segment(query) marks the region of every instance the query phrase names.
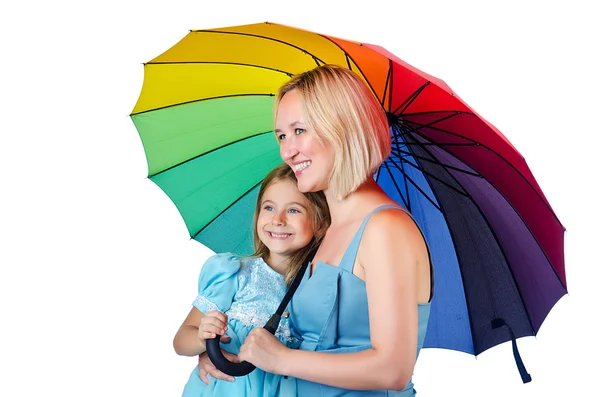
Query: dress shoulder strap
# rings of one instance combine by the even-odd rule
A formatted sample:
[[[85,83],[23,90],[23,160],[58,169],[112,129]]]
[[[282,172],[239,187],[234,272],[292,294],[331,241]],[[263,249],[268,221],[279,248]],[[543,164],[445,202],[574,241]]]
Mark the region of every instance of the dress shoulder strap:
[[[366,226],[368,222],[372,215],[381,210],[388,209],[397,209],[401,210],[407,214],[412,217],[408,211],[404,208],[400,206],[396,205],[391,205],[382,205],[376,208],[368,214],[362,222],[359,228],[350,243],[340,262],[339,267],[347,271],[352,272],[358,250],[363,233]]]

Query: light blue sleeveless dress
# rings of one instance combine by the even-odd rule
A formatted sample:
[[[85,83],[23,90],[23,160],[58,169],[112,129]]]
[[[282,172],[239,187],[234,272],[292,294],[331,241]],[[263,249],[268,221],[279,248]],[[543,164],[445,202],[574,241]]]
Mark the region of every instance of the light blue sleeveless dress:
[[[236,355],[252,328],[264,326],[280,304],[287,290],[283,276],[273,270],[261,258],[249,257],[240,258],[230,253],[211,256],[202,267],[198,284],[198,295],[192,305],[204,313],[215,310],[228,314],[228,334],[231,338],[231,342],[221,344],[222,349]],[[236,378],[235,383],[211,378],[208,386],[200,380],[197,364],[184,388],[183,397],[213,397],[228,396],[251,397],[275,397],[278,393],[281,376],[265,372],[257,368],[248,375]],[[275,335],[286,345],[298,345],[298,340],[291,336],[288,319],[283,317]]]
[[[290,315],[292,334],[300,340],[299,348],[303,350],[333,353],[346,353],[362,351],[371,348],[366,286],[364,282],[352,273],[359,244],[367,222],[376,211],[393,207],[408,213],[403,207],[387,205],[376,208],[364,219],[338,266],[332,266],[318,261],[311,277],[309,268],[305,273],[302,281],[291,302]],[[408,397],[416,394],[411,381],[403,391],[382,390],[366,391],[347,390],[289,377],[283,380],[279,396],[284,397],[296,395],[300,397],[350,397],[383,396]],[[417,358],[424,341],[430,310],[430,303],[418,305],[418,325]]]

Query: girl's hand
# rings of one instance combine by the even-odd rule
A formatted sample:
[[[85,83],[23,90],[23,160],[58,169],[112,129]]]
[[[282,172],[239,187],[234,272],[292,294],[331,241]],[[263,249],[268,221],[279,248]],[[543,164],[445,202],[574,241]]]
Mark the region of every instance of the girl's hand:
[[[198,336],[203,346],[206,346],[206,339],[211,339],[215,338],[217,334],[221,336],[221,341],[225,343],[230,342],[230,337],[224,334],[227,330],[228,319],[227,315],[218,311],[209,311],[201,320],[198,329]]]
[[[281,363],[289,349],[280,340],[263,328],[255,328],[249,334],[241,347],[238,355],[239,361],[247,361],[264,371],[276,374],[281,374]]]
[[[207,353],[205,352],[198,356],[198,365],[200,377],[203,383],[209,385],[209,381],[208,374],[217,379],[224,380],[230,382],[234,382],[235,378],[220,371],[213,365],[209,358]],[[239,361],[236,355],[230,353],[222,350],[222,352],[229,361],[237,363]]]

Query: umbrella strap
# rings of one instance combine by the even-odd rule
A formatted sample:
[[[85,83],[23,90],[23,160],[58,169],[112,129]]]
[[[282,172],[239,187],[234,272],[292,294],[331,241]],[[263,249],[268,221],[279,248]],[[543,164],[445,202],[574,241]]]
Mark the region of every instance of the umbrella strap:
[[[516,338],[511,328],[503,318],[497,318],[492,321],[492,329],[496,329],[505,326],[508,328],[511,337],[513,353],[518,369],[522,379],[523,383],[528,383],[532,379],[530,375],[526,370],[520,355],[517,347]]]
[[[274,335],[279,325],[280,320],[283,313],[288,304],[299,285],[308,266],[314,257],[319,246],[315,246],[309,253],[306,259],[297,272],[288,290],[278,308],[272,316],[264,327],[266,329]]]

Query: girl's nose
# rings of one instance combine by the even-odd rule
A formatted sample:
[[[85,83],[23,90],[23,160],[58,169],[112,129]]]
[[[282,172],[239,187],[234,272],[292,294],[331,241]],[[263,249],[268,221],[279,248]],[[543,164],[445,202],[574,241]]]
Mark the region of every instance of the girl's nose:
[[[272,221],[271,223],[275,226],[284,226],[285,224],[285,217],[280,213],[278,212],[273,215]]]

